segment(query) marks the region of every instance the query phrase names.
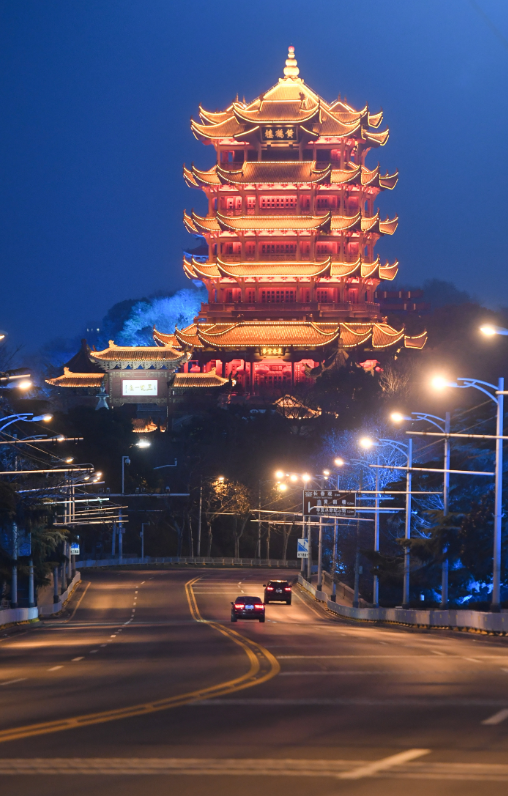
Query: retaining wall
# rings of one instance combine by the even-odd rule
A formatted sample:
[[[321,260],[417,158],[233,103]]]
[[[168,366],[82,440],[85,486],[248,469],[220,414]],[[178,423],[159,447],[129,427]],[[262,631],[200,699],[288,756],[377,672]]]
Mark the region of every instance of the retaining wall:
[[[41,616],[49,616],[57,613],[63,608],[77,586],[81,579],[80,573],[76,572],[73,579],[67,588],[60,596],[58,602],[29,608],[18,608],[0,609],[0,627],[7,625],[36,620]]]
[[[331,601],[328,594],[318,590],[299,574],[298,579],[299,584],[319,601],[325,603],[328,609],[334,613],[351,619],[375,622],[379,621],[424,627],[428,627],[470,630],[497,633],[508,633],[508,612],[495,613],[466,610],[449,609],[445,610],[420,610],[416,609],[360,607],[356,608],[339,604]]]

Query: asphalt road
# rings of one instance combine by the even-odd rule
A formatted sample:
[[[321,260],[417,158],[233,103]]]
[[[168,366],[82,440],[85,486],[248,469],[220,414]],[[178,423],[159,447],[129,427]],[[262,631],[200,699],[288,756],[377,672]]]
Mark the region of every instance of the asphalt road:
[[[231,600],[242,594],[262,595],[262,583],[271,573],[250,570],[118,571],[85,573],[66,617],[0,633],[0,788],[2,794],[129,796],[179,794],[183,796],[254,796],[276,791],[277,796],[336,795],[444,796],[449,794],[503,796],[508,792],[508,639],[467,634],[417,631],[390,626],[370,626],[331,618],[299,589],[294,590],[292,605],[267,605],[265,622],[229,622]]]

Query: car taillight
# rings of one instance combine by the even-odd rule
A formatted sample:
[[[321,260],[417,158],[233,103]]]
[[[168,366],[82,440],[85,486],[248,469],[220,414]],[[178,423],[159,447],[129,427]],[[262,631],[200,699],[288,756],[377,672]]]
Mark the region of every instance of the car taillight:
[[[287,591],[291,591],[291,587],[287,586],[289,587],[284,587],[284,590]]]
[[[244,609],[245,605],[243,604],[235,604],[234,607],[236,609]]]
[[[267,586],[266,589],[267,587],[267,591],[273,590],[275,588],[271,586]]]
[[[264,605],[262,604],[255,604],[255,609],[260,610],[264,610]]]

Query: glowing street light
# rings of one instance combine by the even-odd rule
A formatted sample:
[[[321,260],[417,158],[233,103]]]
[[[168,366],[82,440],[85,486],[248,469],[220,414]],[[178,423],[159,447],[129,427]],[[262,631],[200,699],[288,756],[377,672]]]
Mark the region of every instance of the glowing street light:
[[[295,474],[291,474],[290,477],[290,481],[294,482],[298,481],[298,476]]]
[[[29,380],[25,380],[18,382],[15,386],[19,389],[25,391],[30,389],[33,385],[31,381]]]
[[[151,446],[151,442],[148,440],[144,439],[140,439],[136,444],[135,442],[137,448],[143,449],[147,448]]]
[[[390,414],[390,419],[394,422],[399,423],[405,421],[412,420],[413,418],[407,415],[402,414],[401,412],[395,411]]]
[[[362,437],[359,441],[360,446],[366,450],[369,450],[376,444],[371,438],[367,437]]]
[[[287,484],[283,483],[281,483],[277,485],[277,489],[282,492],[284,492],[288,489]]]
[[[484,336],[491,337],[497,335],[505,336],[508,335],[508,329],[491,324],[485,324],[480,327],[480,331]]]
[[[310,481],[311,477],[309,474],[305,473],[302,475],[302,479],[304,483],[308,483]]]
[[[283,471],[279,470],[275,472],[275,478],[277,478],[279,480],[283,478],[285,474]]]

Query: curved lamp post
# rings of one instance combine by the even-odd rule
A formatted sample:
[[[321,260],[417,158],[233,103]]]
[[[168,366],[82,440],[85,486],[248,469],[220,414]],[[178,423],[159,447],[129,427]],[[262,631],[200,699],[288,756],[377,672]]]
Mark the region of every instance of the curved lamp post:
[[[388,445],[394,449],[399,451],[403,456],[407,457],[406,480],[406,500],[405,523],[405,540],[411,539],[411,493],[412,439],[409,439],[407,443],[402,443],[392,439],[381,438],[374,440],[368,437],[365,437],[360,440],[360,445],[367,450],[375,446],[379,446]],[[405,608],[409,607],[410,577],[410,550],[408,546],[404,547],[404,569],[402,606]],[[379,551],[379,516],[377,511],[376,514],[375,549]],[[378,589],[378,583],[376,578],[375,586],[376,592]],[[378,595],[375,595],[374,600],[378,599]]]
[[[393,422],[412,421],[425,421],[431,424],[444,434],[450,434],[450,412],[445,413],[445,419],[428,413],[416,412],[412,412],[409,417],[398,412],[393,412],[390,416]],[[444,444],[444,462],[443,485],[443,516],[448,515],[449,480],[450,458],[450,444],[449,437],[445,435]],[[441,608],[446,608],[448,601],[448,580],[449,562],[446,556],[442,563],[442,579]]]
[[[432,382],[434,388],[440,390],[448,387],[461,389],[474,388],[486,395],[496,406],[496,443],[494,521],[493,570],[493,586],[491,604],[491,610],[498,612],[500,608],[501,562],[502,520],[502,495],[503,433],[503,411],[504,395],[508,393],[504,392],[504,378],[499,378],[497,386],[481,380],[466,378],[458,378],[454,381],[449,381],[442,377],[435,377]],[[492,334],[508,334],[508,330],[493,331]]]

